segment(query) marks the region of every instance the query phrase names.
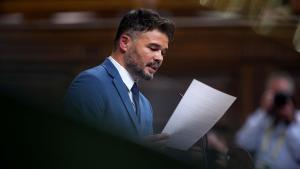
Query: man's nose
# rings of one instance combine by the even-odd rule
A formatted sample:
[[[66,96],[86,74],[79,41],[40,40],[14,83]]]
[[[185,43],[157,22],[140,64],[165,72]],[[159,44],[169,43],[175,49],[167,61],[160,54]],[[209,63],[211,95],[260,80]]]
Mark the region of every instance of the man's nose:
[[[163,56],[162,51],[159,51],[155,53],[155,57],[154,60],[157,61],[162,62],[163,60]]]

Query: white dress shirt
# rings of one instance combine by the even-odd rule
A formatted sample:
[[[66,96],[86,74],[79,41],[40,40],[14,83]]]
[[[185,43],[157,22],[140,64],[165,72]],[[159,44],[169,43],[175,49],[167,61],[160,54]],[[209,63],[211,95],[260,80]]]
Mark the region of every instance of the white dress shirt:
[[[131,89],[135,82],[133,78],[127,70],[121,65],[111,56],[108,57],[108,58],[112,63],[118,71],[120,75],[122,80],[126,86],[128,90],[128,92],[129,98],[130,98],[134,108],[135,109],[133,98],[132,94]]]

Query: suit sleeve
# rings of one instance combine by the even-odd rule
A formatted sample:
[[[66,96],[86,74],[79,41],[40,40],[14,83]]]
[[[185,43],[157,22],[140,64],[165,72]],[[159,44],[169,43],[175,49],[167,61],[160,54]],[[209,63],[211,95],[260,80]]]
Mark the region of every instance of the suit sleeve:
[[[86,72],[83,72],[74,79],[69,88],[65,97],[64,102],[64,107],[68,117],[72,118],[72,119],[77,121],[86,123],[89,125],[97,128],[101,126],[101,122],[103,119],[105,107],[103,106],[105,105],[103,99],[105,96],[104,90],[100,80],[94,75]]]

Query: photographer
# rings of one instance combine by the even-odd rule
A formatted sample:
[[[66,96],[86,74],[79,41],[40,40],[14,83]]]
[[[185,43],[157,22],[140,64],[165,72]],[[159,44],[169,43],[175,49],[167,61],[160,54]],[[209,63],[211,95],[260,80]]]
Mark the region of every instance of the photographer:
[[[300,169],[300,121],[299,116],[300,112],[295,109],[295,102],[293,98],[294,88],[294,83],[292,78],[288,75],[284,73],[278,73],[271,75],[267,81],[265,91],[262,97],[260,107],[253,113],[249,117],[246,122],[238,132],[236,136],[236,143],[241,147],[253,153],[255,162],[255,167],[258,169]]]

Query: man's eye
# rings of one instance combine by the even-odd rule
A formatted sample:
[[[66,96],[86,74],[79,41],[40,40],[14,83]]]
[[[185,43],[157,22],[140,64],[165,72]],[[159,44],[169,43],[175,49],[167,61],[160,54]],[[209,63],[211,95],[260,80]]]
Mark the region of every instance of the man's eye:
[[[155,47],[151,47],[149,48],[153,51],[158,51],[160,49]]]

